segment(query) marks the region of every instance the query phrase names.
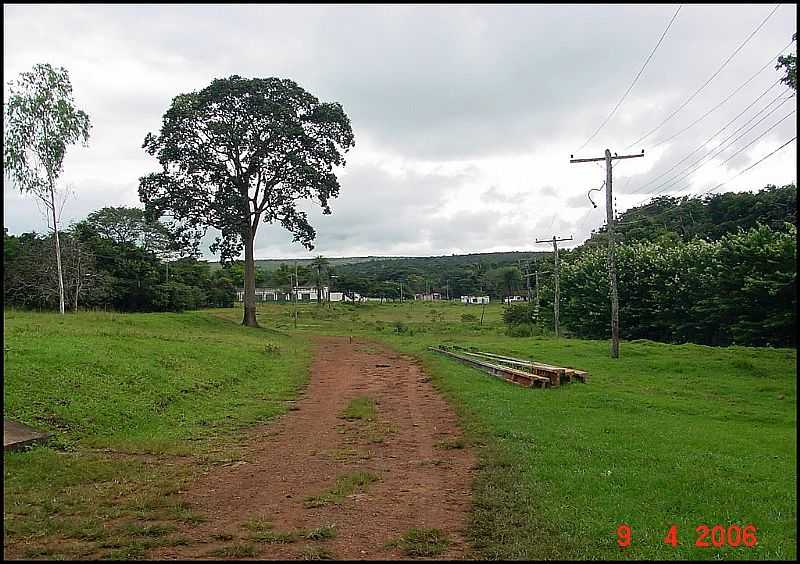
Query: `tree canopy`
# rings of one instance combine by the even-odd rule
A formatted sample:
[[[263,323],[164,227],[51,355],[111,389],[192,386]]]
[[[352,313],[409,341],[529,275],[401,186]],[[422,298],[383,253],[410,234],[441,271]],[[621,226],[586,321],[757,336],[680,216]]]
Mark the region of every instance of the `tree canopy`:
[[[785,74],[780,81],[789,86],[796,91],[796,55],[790,53],[785,56],[779,56],[777,65],[775,66],[776,70],[784,69]],[[794,41],[796,40],[796,32],[791,39]]]
[[[81,141],[85,144],[88,140],[91,125],[88,115],[81,110],[75,108],[72,87],[67,70],[61,67],[55,68],[48,64],[36,64],[31,71],[21,73],[17,81],[10,83],[10,94],[5,109],[4,165],[6,174],[12,178],[17,188],[23,192],[30,192],[40,197],[46,197],[55,181],[61,174],[67,146]]]
[[[139,194],[148,212],[156,216],[169,215],[177,221],[196,230],[198,236],[210,227],[220,231],[211,252],[220,252],[223,261],[231,260],[245,250],[245,325],[255,325],[255,269],[253,261],[253,242],[260,222],[282,224],[305,248],[312,249],[316,233],[298,202],[317,200],[324,214],[330,214],[329,200],[338,196],[340,186],[333,168],[345,165],[343,154],[355,144],[349,118],[338,103],[323,103],[290,79],[268,78],[247,79],[234,75],[225,79],[217,79],[201,91],[178,95],[164,115],[160,135],[147,134],[143,146],[149,155],[156,156],[163,170],[140,178]]]

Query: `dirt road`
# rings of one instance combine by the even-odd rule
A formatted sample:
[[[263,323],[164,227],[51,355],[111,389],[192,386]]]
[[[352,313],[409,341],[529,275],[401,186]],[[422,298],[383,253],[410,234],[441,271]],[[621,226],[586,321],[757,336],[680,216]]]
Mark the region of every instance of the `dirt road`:
[[[399,547],[386,545],[411,528],[435,528],[446,532],[450,547],[436,558],[463,558],[467,549],[462,535],[469,506],[473,455],[461,443],[455,415],[414,362],[382,346],[341,337],[320,337],[308,387],[294,409],[275,422],[253,430],[244,465],[216,468],[194,483],[182,497],[209,520],[181,532],[193,541],[189,546],[164,548],[149,554],[156,558],[249,557],[265,559],[302,558],[322,554],[340,559],[409,558]],[[335,502],[312,508],[307,498],[331,490],[339,476],[365,471],[378,479]],[[376,413],[372,420],[344,420],[341,414],[353,399],[364,396],[374,400]],[[281,533],[313,529],[333,525],[337,535],[330,539],[282,539]],[[254,520],[269,521],[259,537]]]

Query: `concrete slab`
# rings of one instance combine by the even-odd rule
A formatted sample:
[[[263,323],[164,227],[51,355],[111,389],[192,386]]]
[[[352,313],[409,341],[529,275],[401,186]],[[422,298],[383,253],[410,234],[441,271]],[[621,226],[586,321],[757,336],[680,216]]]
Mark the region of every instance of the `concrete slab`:
[[[20,448],[48,438],[52,434],[41,432],[27,426],[4,418],[3,441],[4,447],[4,451],[9,449]]]

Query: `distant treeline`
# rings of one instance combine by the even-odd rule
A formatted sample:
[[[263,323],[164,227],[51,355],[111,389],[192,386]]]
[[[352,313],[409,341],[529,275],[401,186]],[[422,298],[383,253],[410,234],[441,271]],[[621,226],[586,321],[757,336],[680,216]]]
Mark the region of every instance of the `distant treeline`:
[[[229,307],[233,305],[236,290],[226,270],[211,272],[208,264],[197,260],[193,255],[195,249],[183,246],[179,237],[163,224],[147,222],[141,209],[108,207],[94,212],[84,220],[59,233],[61,243],[66,305],[69,309],[88,308],[105,308],[123,311],[179,311],[204,307]],[[10,235],[4,228],[4,305],[35,309],[57,309],[59,297],[53,234],[24,233],[18,236]]]
[[[682,197],[660,196],[654,198],[647,204],[629,209],[621,214],[616,225],[617,240],[629,243],[644,241],[664,243],[702,239],[710,241],[717,241],[726,235],[753,228],[760,224],[781,231],[786,223],[797,224],[797,191],[794,183],[778,187],[770,184],[758,192],[749,192],[710,194],[703,197]],[[604,225],[582,246],[605,245],[607,240]]]
[[[716,194],[703,197],[661,197],[623,213],[619,220],[618,269],[622,337],[711,344],[795,345],[796,319],[796,188],[794,184],[751,192]],[[147,222],[143,211],[135,208],[102,208],[61,234],[67,300],[71,307],[107,307],[125,311],[176,311],[201,307],[232,306],[237,291],[243,287],[243,261],[234,261],[219,269],[196,259],[197,250],[166,224]],[[541,251],[372,260],[348,264],[319,257],[297,267],[285,262],[275,269],[256,268],[256,285],[289,290],[296,274],[301,285],[330,286],[332,290],[393,299],[430,291],[455,299],[463,295],[489,295],[496,300],[510,294],[535,295],[535,278],[523,276],[538,269],[552,271],[552,253]],[[606,234],[602,227],[578,248],[561,251],[561,318],[564,331],[586,338],[607,338],[609,331],[608,283],[605,262]],[[17,236],[6,233],[4,239],[4,300],[10,306],[51,309],[57,306],[58,290],[52,237],[28,233]],[[536,318],[532,303],[507,316],[510,323],[542,329],[552,323],[553,274],[539,276],[540,309]]]

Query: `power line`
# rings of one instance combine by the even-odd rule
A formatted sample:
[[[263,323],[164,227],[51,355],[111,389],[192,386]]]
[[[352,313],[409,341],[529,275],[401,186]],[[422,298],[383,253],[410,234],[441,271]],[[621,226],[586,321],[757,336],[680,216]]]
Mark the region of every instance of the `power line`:
[[[706,194],[712,192],[746,172],[753,168],[765,160],[769,158],[782,149],[791,143],[796,140],[796,136],[791,139],[770,153],[760,159],[755,163],[738,173],[733,177],[723,182],[703,193],[700,195]]]
[[[794,39],[793,39],[754,74],[732,92],[725,98],[715,106],[709,110],[690,124],[676,133],[652,146],[651,150],[670,141],[683,133],[704,119],[729,100],[756,77],[773,64],[776,59],[789,47],[794,43]]]
[[[576,152],[582,150],[600,131],[609,121],[613,116],[631,91],[651,59],[662,42],[667,33],[682,7],[680,4],[672,17],[669,23],[663,32],[656,45],[650,53],[639,71],[628,88],[609,114],[606,118],[589,138],[578,148]]]
[[[728,64],[735,56],[750,40],[757,33],[781,5],[777,4],[772,10],[751,33],[708,79],[691,95],[677,108],[658,125],[654,128],[638,139],[624,148],[625,151],[636,145],[651,135],[665,124],[696,97]]]
[[[754,163],[741,171],[732,177],[710,189],[695,195],[697,198],[714,191],[750,170],[769,158],[791,143],[796,140],[796,136],[783,144]],[[638,223],[649,220],[651,218],[644,218],[640,219],[618,222],[617,225],[626,225]],[[647,205],[639,207],[635,205],[631,208],[643,209],[655,205],[656,201]],[[749,146],[754,142],[758,140],[758,138],[730,157],[726,161],[731,159]],[[691,185],[687,185],[674,193],[676,193],[684,190]],[[789,115],[795,113],[793,110]],[[692,197],[690,194],[685,197]],[[789,117],[788,115],[784,119]]]
[[[679,165],[698,151],[702,149],[709,143],[719,134],[726,129],[754,105],[771,90],[780,83],[780,79],[778,79],[752,102],[741,112],[722,127],[696,148],[685,156],[671,167],[662,173],[642,185],[632,192],[634,193],[651,184],[668,173],[673,170]],[[778,99],[784,93],[789,89],[782,92],[764,108],[768,107]]]
[[[658,193],[662,192],[677,180],[691,174],[706,164],[712,159],[746,135],[793,97],[794,95],[783,98],[783,101],[765,115],[749,128],[729,143],[726,143],[775,101],[772,102],[721,142],[720,145],[695,161],[670,179],[662,183],[651,189],[651,193]],[[762,136],[771,130],[771,128],[762,134]],[[785,116],[781,121],[789,117]]]
[[[759,140],[796,112],[796,110],[793,110],[765,131],[751,141],[746,145],[735,152],[719,165],[720,166],[726,163],[749,147],[754,143]],[[682,188],[674,192],[675,193],[680,192],[690,187],[689,183]],[[637,206],[648,198],[645,198],[635,205]],[[664,190],[659,191],[654,194],[662,193]]]

